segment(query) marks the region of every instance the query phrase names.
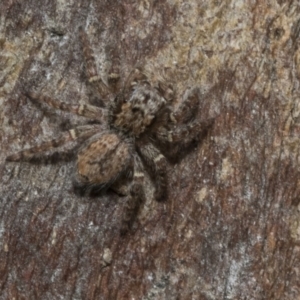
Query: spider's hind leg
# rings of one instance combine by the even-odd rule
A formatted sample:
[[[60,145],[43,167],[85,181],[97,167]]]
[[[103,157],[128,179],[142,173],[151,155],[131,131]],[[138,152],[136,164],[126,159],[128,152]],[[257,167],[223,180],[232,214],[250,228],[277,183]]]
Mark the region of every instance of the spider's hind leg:
[[[149,143],[145,145],[140,145],[138,148],[139,153],[142,157],[146,164],[151,170],[155,177],[156,189],[154,197],[158,201],[163,201],[167,196],[167,161],[165,156],[153,145]]]
[[[6,158],[6,161],[30,161],[35,159],[40,160],[39,155],[44,152],[49,151],[55,148],[59,147],[69,142],[74,141],[81,138],[85,139],[95,134],[99,129],[99,125],[83,125],[65,132],[56,138],[44,142],[39,145],[21,151],[11,155]]]
[[[128,232],[132,225],[141,206],[145,201],[145,195],[143,186],[144,184],[144,175],[142,165],[140,158],[136,155],[134,158],[134,164],[133,181],[130,187],[128,198],[124,211],[122,221],[120,233],[124,235]]]

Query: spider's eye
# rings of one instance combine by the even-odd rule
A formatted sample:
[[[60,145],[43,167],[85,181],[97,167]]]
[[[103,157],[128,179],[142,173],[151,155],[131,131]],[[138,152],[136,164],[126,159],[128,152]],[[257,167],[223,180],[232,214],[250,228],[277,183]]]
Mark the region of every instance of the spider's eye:
[[[133,107],[132,110],[132,112],[136,112],[140,111],[140,109],[136,107]]]

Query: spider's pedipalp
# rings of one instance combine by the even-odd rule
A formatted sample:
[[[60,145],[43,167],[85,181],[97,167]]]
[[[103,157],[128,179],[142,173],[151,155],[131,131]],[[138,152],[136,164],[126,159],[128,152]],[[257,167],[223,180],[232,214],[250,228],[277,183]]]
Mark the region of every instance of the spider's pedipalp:
[[[34,157],[34,156],[43,152],[49,151],[53,149],[61,146],[69,142],[76,140],[80,138],[86,139],[90,137],[96,133],[100,129],[100,125],[83,125],[65,132],[60,135],[60,136],[49,141],[46,141],[38,145],[11,155],[6,158],[7,161],[12,161],[29,160]]]
[[[94,120],[101,122],[105,121],[106,115],[106,110],[102,108],[95,106],[87,104],[79,105],[71,105],[43,95],[39,95],[33,92],[29,92],[31,93],[27,93],[27,96],[32,99],[41,103],[45,103],[51,107],[55,108],[56,109],[68,112]]]
[[[130,187],[129,197],[127,201],[125,206],[125,210],[123,214],[121,229],[120,231],[122,235],[126,234],[130,228],[140,208],[141,204],[145,202],[145,195],[143,187],[144,181],[144,175],[141,162],[137,154],[134,158],[134,166],[133,181]]]
[[[74,185],[77,190],[83,189],[92,190],[99,190],[105,188],[107,188],[125,172],[130,165],[132,157],[132,148],[129,142],[128,142],[113,132],[104,132],[91,137],[86,143],[78,152],[77,156],[76,173],[74,180]]]

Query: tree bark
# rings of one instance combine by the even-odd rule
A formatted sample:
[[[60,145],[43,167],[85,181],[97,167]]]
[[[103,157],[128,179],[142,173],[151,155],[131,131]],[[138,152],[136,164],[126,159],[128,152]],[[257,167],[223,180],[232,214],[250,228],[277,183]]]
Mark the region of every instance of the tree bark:
[[[182,1],[129,1],[81,1],[2,0],[0,4],[0,140],[1,144],[0,161],[0,281],[1,299],[281,299],[300,299],[300,255],[299,148],[300,120],[299,90],[300,60],[299,39],[300,25],[298,1]],[[82,54],[78,34],[79,25],[86,29],[99,67],[105,60],[105,53],[110,52],[119,57],[121,80],[125,81],[130,71],[137,65],[144,67],[152,82],[162,75],[176,90],[176,105],[181,104],[186,89],[197,86],[201,90],[199,120],[214,119],[214,124],[205,137],[180,154],[180,160],[168,164],[168,198],[164,203],[153,200],[153,182],[149,176],[146,181],[147,198],[131,231],[122,238],[119,233],[125,198],[110,192],[94,198],[77,196],[72,189],[73,162],[59,162],[45,165],[22,162],[4,162],[8,155],[53,137],[63,130],[85,122],[82,118],[38,106],[23,95],[29,91],[36,91],[69,103],[97,103],[98,99],[91,99],[86,84]]]

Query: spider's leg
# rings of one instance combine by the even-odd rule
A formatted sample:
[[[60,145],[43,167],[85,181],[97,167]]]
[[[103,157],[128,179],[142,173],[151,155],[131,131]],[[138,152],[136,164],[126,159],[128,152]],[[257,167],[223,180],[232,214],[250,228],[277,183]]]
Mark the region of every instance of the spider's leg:
[[[100,128],[100,125],[85,125],[83,126],[79,126],[76,128],[70,130],[63,133],[58,137],[54,139],[44,142],[39,145],[31,147],[31,148],[23,150],[17,153],[11,155],[6,158],[7,161],[14,161],[29,160],[33,158],[40,153],[52,150],[54,148],[60,147],[66,143],[82,138],[86,139],[98,132]]]
[[[183,97],[183,102],[175,112],[173,111],[171,106],[167,106],[162,110],[161,114],[156,117],[156,122],[152,126],[151,130],[152,134],[151,135],[163,143],[167,142],[168,144],[170,141],[169,132],[176,130],[176,127],[181,127],[186,123],[190,123],[197,113],[199,109],[199,94],[200,92],[198,88],[193,88],[186,91]],[[171,92],[172,87],[168,87],[167,85],[163,88],[166,93],[169,88]]]
[[[160,92],[165,99],[170,103],[174,100],[174,95],[175,93],[172,84],[169,83],[164,77],[165,76],[159,76],[157,84],[157,87]]]
[[[147,82],[147,75],[142,72],[140,68],[141,67],[137,67],[133,69],[132,69],[126,80],[124,87],[124,91],[130,90],[132,88],[139,82]]]
[[[204,121],[195,120],[187,124],[181,124],[177,126],[172,130],[167,129],[163,127],[156,131],[155,137],[160,141],[164,143],[168,143],[170,144],[175,143],[185,146],[189,144],[199,136],[203,136],[212,125],[214,120],[215,119],[211,118]]]
[[[109,91],[109,87],[105,84],[101,77],[98,73],[96,64],[93,51],[86,33],[83,29],[84,28],[80,27],[79,32],[83,53],[84,58],[86,67],[86,72],[87,78],[89,83],[93,85],[94,87],[99,93],[102,98],[105,98]]]
[[[166,198],[167,194],[167,175],[166,173],[167,161],[164,155],[153,145],[149,143],[150,144],[143,145],[139,145],[138,148],[139,154],[141,155],[145,162],[147,166],[151,169],[155,176],[156,185],[155,198],[158,201],[164,200]]]
[[[200,92],[199,88],[195,87],[190,89],[186,90],[183,96],[183,100],[181,104],[178,109],[174,112],[173,116],[173,120],[177,123],[184,123],[189,121],[193,118],[194,118],[198,111],[199,110]]]
[[[108,84],[113,87],[116,87],[118,82],[119,82],[120,76],[120,68],[119,70],[120,62],[120,58],[117,53],[115,45],[112,47],[107,47],[106,52],[111,63],[110,68],[108,72]]]
[[[163,124],[157,128],[154,133],[154,137],[163,143],[170,144],[174,144],[185,146],[192,142],[195,139],[202,136],[206,133],[208,129],[213,123],[213,118],[210,118],[203,121],[200,121],[197,115],[199,108],[200,90],[196,87],[187,90],[184,94],[182,103],[179,107],[174,113],[170,113],[169,116],[168,121]]]
[[[49,97],[43,95],[39,95],[33,92],[29,92],[31,93],[27,93],[27,96],[32,99],[36,101],[38,101],[42,103],[45,103],[51,107],[64,111],[79,115],[90,119],[99,121],[102,122],[106,115],[106,110],[102,108],[95,106],[87,104],[79,105],[71,105]]]
[[[121,228],[120,232],[122,236],[127,233],[135,219],[141,205],[141,204],[145,202],[145,196],[143,187],[144,181],[144,175],[142,165],[140,158],[136,155],[134,158],[134,167],[133,180],[130,189],[129,195],[124,211]]]

